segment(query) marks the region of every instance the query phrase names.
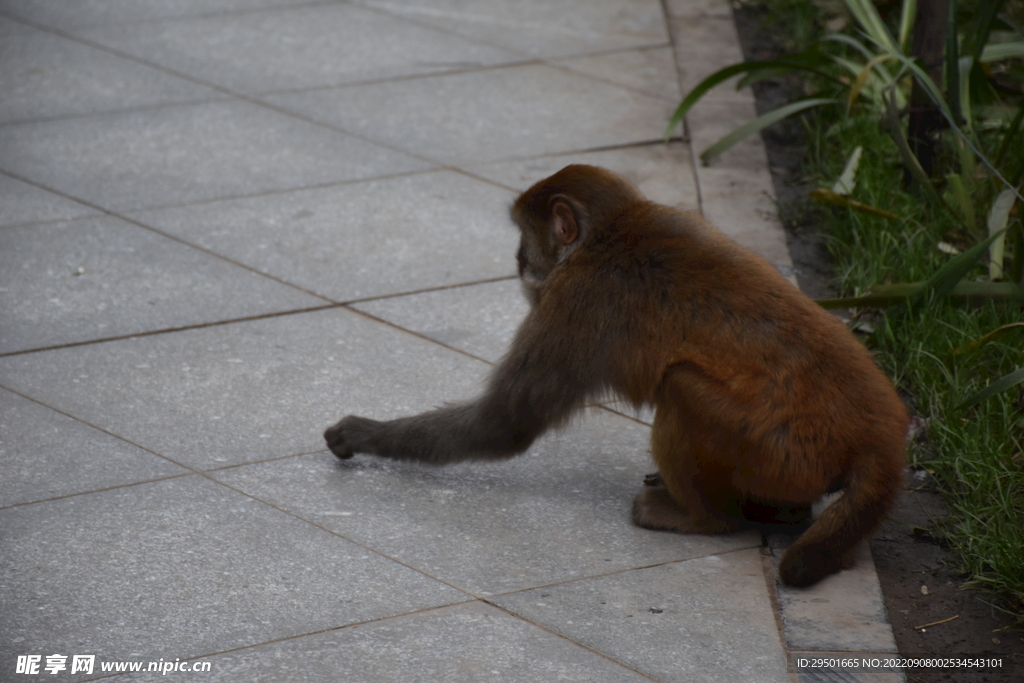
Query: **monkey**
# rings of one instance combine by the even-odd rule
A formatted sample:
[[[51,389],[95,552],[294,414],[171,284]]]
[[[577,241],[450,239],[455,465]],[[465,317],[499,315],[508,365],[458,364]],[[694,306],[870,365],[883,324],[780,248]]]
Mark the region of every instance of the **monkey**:
[[[698,214],[652,203],[627,180],[603,168],[572,164],[521,193],[510,209],[522,236],[516,256],[519,276],[530,309],[502,360],[494,368],[481,395],[474,400],[387,422],[349,415],[324,432],[329,449],[342,459],[361,453],[438,465],[465,460],[498,460],[522,454],[543,431],[563,425],[587,403],[613,394],[637,407],[654,406],[650,451],[657,469],[633,502],[632,521],[640,527],[690,534],[721,534],[760,524],[796,525],[803,530],[778,563],[782,582],[802,588],[853,565],[857,545],[881,523],[901,489],[908,418],[903,403],[864,345],[836,318],[803,294],[764,259],[725,236]],[[811,523],[810,506],[826,492],[842,490],[842,495]]]

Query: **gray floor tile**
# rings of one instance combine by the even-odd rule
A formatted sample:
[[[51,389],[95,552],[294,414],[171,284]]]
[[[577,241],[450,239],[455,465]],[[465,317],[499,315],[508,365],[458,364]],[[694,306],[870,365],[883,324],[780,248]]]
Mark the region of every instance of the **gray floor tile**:
[[[665,0],[664,4],[669,20],[684,17],[732,17],[731,0]]]
[[[736,33],[735,23],[730,13],[722,16],[683,16],[672,20],[674,33],[677,37],[674,47],[679,83],[685,95],[709,75],[725,67],[744,61]],[[749,89],[736,91],[738,76],[711,89],[704,97],[702,101],[743,102],[752,102],[753,96]]]
[[[315,527],[196,475],[1,510],[0,609],[4,615],[4,637],[0,643],[0,659],[7,667],[19,654],[94,654],[105,660],[183,658],[235,648],[465,600],[462,593]]]
[[[605,167],[629,179],[652,201],[689,210],[699,210],[700,205],[692,161],[692,153],[688,145],[680,142],[667,144],[659,143],[599,151],[555,155],[469,166],[467,171],[505,185],[520,192],[570,164],[578,163]]]
[[[785,661],[763,575],[759,548],[739,551],[496,597],[493,602],[664,682],[725,681],[789,681]]]
[[[516,3],[484,2],[468,3],[463,0],[440,0],[404,2],[400,0],[361,0],[360,4],[370,6],[478,39],[488,44],[499,45],[537,57],[557,57],[593,51],[645,46],[668,42],[661,5],[655,0],[614,0],[603,2],[589,2],[585,0],[522,0]]]
[[[80,422],[8,391],[0,389],[0,460],[3,464],[4,475],[0,483],[0,507],[95,490],[186,473],[185,469]]]
[[[775,201],[770,178],[761,173],[720,167],[704,167],[697,170],[701,186],[703,212],[706,218],[723,232],[738,243],[756,252],[787,275],[792,273],[792,261]],[[737,196],[746,197],[743,202],[734,201]]]
[[[307,683],[477,683],[484,680],[511,683],[530,683],[549,681],[613,683],[650,680],[609,660],[479,601],[417,613],[211,657],[209,673],[197,674],[196,680],[273,682],[302,680]],[[118,678],[125,681],[159,680],[152,674]]]
[[[309,0],[75,0],[71,3],[64,0],[3,0],[0,9],[6,13],[48,26],[63,28],[85,25],[125,24],[163,18],[250,10],[268,7],[309,4]]]
[[[0,384],[190,467],[209,468],[325,449],[322,431],[347,413],[362,413],[384,418],[421,411],[447,401],[473,397],[488,372],[485,364],[347,310],[329,310],[0,358]]]
[[[772,613],[758,535],[688,536],[637,529],[629,507],[650,464],[647,426],[597,407],[516,459],[435,469],[360,456],[341,462],[325,451],[321,431],[348,412],[389,419],[476,395],[491,367],[503,351],[525,307],[514,275],[517,234],[506,213],[513,194],[571,162],[595,163],[625,174],[655,201],[697,210],[782,268],[789,264],[759,141],[743,143],[710,167],[692,168],[690,143],[657,144],[684,88],[738,56],[729,0],[352,0],[0,0],[0,154],[0,338],[12,328],[34,348],[46,334],[75,341],[239,314],[305,306],[314,296],[285,301],[280,292],[300,289],[353,305],[0,357],[0,457],[9,472],[0,489],[0,662],[28,653],[95,654],[105,661],[209,658],[214,671],[180,680],[594,680],[785,681],[783,645],[802,653],[884,647],[874,589],[847,571],[808,592],[778,592],[784,614]],[[751,98],[724,85],[687,118],[697,152],[751,117]],[[92,216],[90,204],[143,224]],[[837,584],[869,600],[829,593]],[[182,475],[177,463],[211,472]]]
[[[700,188],[704,215],[721,230],[742,245],[752,249],[787,274],[791,274],[792,262],[774,196],[774,188],[768,170],[767,155],[760,137],[755,135],[743,140],[708,165],[697,165],[696,174]],[[732,131],[756,117],[756,110],[747,92],[747,101],[711,101],[699,103],[687,117],[697,131],[692,134],[692,145],[698,154]]]
[[[666,46],[597,54],[558,60],[551,63],[621,86],[637,90],[651,96],[666,99],[676,105],[682,100],[678,83],[673,46]]]
[[[75,41],[0,17],[0,91],[5,95],[0,101],[0,123],[62,117],[171,103],[224,97],[223,93],[185,80],[133,61]]]
[[[11,227],[0,230],[0,314],[6,322],[0,329],[0,353],[127,335],[324,305],[326,301],[120,219],[104,217],[80,219],[72,222]]]
[[[352,307],[421,335],[491,362],[497,362],[506,352],[516,330],[530,308],[523,295],[519,278],[364,302]]]
[[[629,516],[633,497],[639,492],[645,472],[651,471],[647,427],[593,408],[571,428],[545,435],[524,455],[505,462],[462,463],[439,468],[388,461],[364,455],[343,462],[326,453],[213,472],[214,478],[476,595],[490,595],[647,565],[760,545],[760,536],[751,533],[722,536],[682,535],[646,530],[633,526]]]
[[[778,583],[777,589],[785,639],[790,648],[800,650],[896,652],[897,648],[886,613],[878,579],[868,545],[862,543],[855,567],[831,576],[810,588],[796,589]],[[776,566],[789,540],[783,538],[781,544],[773,536],[773,554]]]
[[[133,214],[139,221],[335,301],[345,301],[514,275],[518,233],[507,216],[513,193],[464,175],[445,171],[235,200]]]
[[[694,151],[698,156],[703,153],[711,146],[741,126],[753,120],[757,115],[755,104],[749,93],[739,93],[743,96],[732,101],[708,100],[697,103],[687,116],[694,130],[690,136]],[[735,170],[744,170],[748,173],[763,172],[768,170],[767,154],[759,135],[751,135],[734,145],[707,165],[702,164],[697,167],[698,171],[708,168]],[[770,174],[762,173],[770,183]]]
[[[115,24],[76,29],[75,34],[171,69],[243,94],[336,85],[386,78],[485,66],[522,60],[516,54],[429,28],[390,15],[345,3],[340,3],[235,14],[217,15],[142,23],[127,31]]]
[[[36,222],[67,220],[100,213],[95,209],[90,207],[0,173],[0,227]]]
[[[0,127],[0,168],[109,209],[125,210],[168,205],[358,179],[427,168],[427,164],[386,149],[243,101],[235,101],[162,107],[158,109],[91,116],[65,120]]]
[[[443,163],[466,164],[588,149],[660,139],[674,107],[673,103],[543,64],[526,65],[298,93],[264,96],[267,101],[352,132]],[[571,128],[556,123],[572,119]]]

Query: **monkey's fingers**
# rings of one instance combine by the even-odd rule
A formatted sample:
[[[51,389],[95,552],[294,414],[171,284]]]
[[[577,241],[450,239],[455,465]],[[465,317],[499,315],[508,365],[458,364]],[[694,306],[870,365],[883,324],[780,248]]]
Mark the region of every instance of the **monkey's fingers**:
[[[344,437],[344,433],[340,422],[325,431],[324,436],[328,446],[332,453],[341,459],[348,459],[354,456],[354,451],[348,447]]]

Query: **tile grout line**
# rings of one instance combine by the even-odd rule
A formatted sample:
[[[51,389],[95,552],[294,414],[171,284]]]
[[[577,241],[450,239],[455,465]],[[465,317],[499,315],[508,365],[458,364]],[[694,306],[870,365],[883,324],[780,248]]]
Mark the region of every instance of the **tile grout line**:
[[[706,216],[704,204],[703,188],[697,164],[701,163],[691,141],[693,139],[688,121],[685,117],[680,124],[680,137],[689,144],[689,158],[696,192],[697,212],[702,216]],[[686,90],[684,86],[683,78],[678,66],[677,34],[673,27],[672,14],[668,6],[669,0],[660,0],[664,20],[669,37],[669,42],[673,58],[673,69],[676,74],[677,84],[682,95],[686,97]]]
[[[656,683],[661,683],[661,680],[624,662],[617,659],[611,655],[586,644],[543,624],[495,603],[485,598],[482,602],[503,612],[514,618],[546,632],[594,654]]]

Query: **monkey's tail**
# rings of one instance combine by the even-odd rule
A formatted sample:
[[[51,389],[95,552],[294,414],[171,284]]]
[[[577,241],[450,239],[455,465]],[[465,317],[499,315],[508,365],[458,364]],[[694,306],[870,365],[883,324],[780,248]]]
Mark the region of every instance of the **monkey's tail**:
[[[828,506],[813,524],[788,549],[779,565],[779,574],[784,583],[797,587],[810,586],[831,574],[853,566],[858,543],[880,525],[902,488],[902,456],[894,457],[884,449],[883,456],[877,450],[869,466],[853,473],[841,497]]]

